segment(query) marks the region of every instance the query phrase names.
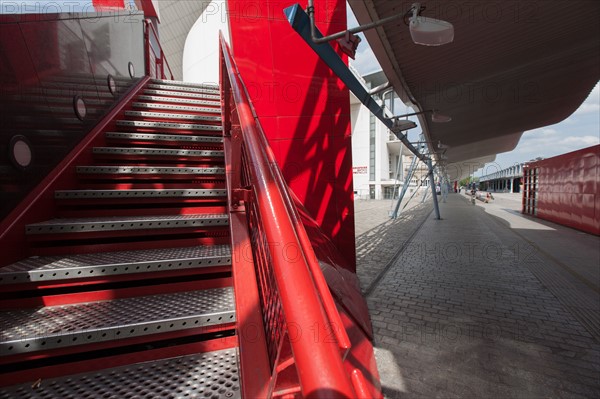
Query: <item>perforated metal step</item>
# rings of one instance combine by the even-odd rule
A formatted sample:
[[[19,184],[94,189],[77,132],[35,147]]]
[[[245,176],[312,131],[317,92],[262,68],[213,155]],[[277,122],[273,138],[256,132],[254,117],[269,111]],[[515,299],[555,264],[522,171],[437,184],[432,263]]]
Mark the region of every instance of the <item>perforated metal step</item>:
[[[238,356],[236,347],[223,350],[134,364],[125,366],[41,381],[39,387],[32,388],[31,383],[0,389],[0,399],[41,399],[124,398],[140,399],[169,398],[237,399],[241,398],[238,368]]]
[[[55,199],[86,199],[129,198],[194,198],[217,197],[224,197],[227,195],[226,190],[222,189],[124,189],[120,190],[59,190],[55,192]]]
[[[137,133],[115,132],[107,132],[104,137],[111,139],[116,139],[155,142],[156,141],[189,143],[223,143],[223,138],[216,136],[207,136],[185,135],[166,134],[156,133]]]
[[[150,89],[164,90],[173,91],[179,91],[197,93],[205,93],[215,95],[219,95],[218,89],[204,88],[203,87],[187,86],[164,84],[152,83],[147,86]]]
[[[210,150],[195,150],[179,149],[157,148],[141,148],[107,147],[96,147],[92,150],[94,154],[103,155],[126,155],[149,156],[176,157],[181,157],[192,158],[197,157],[201,158],[212,157],[224,157],[224,151]]]
[[[187,130],[206,131],[213,131],[218,132],[222,131],[222,127],[213,125],[189,124],[178,123],[164,122],[142,121],[127,121],[121,120],[116,122],[117,126],[137,128],[167,129]]]
[[[131,117],[151,118],[156,119],[178,119],[187,121],[210,122],[220,122],[222,117],[218,116],[192,115],[189,114],[173,113],[151,112],[145,111],[126,111],[124,115]]]
[[[159,96],[149,95],[139,95],[137,98],[138,100],[147,101],[182,104],[193,105],[205,105],[220,106],[220,102],[203,100],[197,100],[186,98],[179,98]]]
[[[151,95],[155,95],[175,97],[193,98],[217,101],[220,101],[220,96],[207,94],[193,93],[173,91],[163,90],[145,89],[143,94]]]
[[[186,87],[203,88],[215,90],[219,90],[219,86],[217,84],[205,83],[195,83],[179,81],[171,80],[155,79],[151,79],[151,83],[161,84],[165,84],[172,85],[180,87]]]
[[[82,254],[77,254],[61,256],[31,257],[4,267],[0,269],[0,285],[82,278],[115,275],[190,269],[231,265],[231,253],[229,245],[214,245],[176,248]]]
[[[232,287],[128,298],[30,309],[0,311],[0,325],[4,326],[0,333],[0,356],[92,343],[111,341],[128,338],[223,324],[235,321],[235,307]]]
[[[91,174],[95,175],[102,174],[133,174],[146,175],[150,174],[163,175],[222,175],[225,173],[225,169],[220,167],[208,168],[180,167],[147,167],[125,166],[78,166],[76,169],[77,173],[82,174]]]
[[[202,113],[208,113],[221,114],[220,108],[186,106],[156,103],[135,102],[131,104],[134,108],[151,109],[155,109],[177,111],[187,112]]]
[[[228,216],[225,214],[199,214],[197,215],[182,215],[126,217],[84,218],[73,218],[55,219],[39,223],[31,224],[26,226],[26,234],[30,235],[41,234],[79,233],[83,232],[102,231],[146,230],[202,227],[221,226],[228,225]]]

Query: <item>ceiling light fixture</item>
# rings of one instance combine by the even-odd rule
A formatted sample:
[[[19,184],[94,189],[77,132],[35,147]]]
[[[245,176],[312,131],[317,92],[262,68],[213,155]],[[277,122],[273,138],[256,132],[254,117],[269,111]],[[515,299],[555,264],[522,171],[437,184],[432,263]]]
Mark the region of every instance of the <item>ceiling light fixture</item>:
[[[393,116],[388,119],[394,119],[396,120],[400,118],[417,115],[428,113],[431,113],[431,118],[432,122],[437,123],[446,123],[451,121],[452,119],[451,117],[447,115],[441,114],[435,110],[426,110],[422,111],[411,113],[401,115]]]
[[[454,29],[452,24],[446,21],[423,17],[419,14],[425,9],[418,3],[414,3],[411,9],[412,13],[408,24],[412,40],[416,44],[428,46],[437,46],[447,44],[452,42],[454,37]]]
[[[411,129],[416,127],[416,125],[414,122],[407,120],[394,119],[393,124],[391,128],[392,132],[397,133]]]
[[[318,37],[315,22],[315,15],[314,0],[308,0],[308,5],[306,11],[309,17],[311,28],[311,39],[316,44],[320,44],[328,42],[332,40],[337,40],[341,50],[354,60],[356,51],[361,39],[355,34],[369,29],[375,28],[396,19],[403,18],[406,25],[408,25],[410,34],[413,41],[416,44],[428,46],[438,46],[452,42],[454,37],[454,29],[452,24],[446,21],[420,16],[426,7],[419,4],[421,3],[413,3],[411,7],[407,12],[393,15],[389,17],[363,25],[335,33],[331,35]]]

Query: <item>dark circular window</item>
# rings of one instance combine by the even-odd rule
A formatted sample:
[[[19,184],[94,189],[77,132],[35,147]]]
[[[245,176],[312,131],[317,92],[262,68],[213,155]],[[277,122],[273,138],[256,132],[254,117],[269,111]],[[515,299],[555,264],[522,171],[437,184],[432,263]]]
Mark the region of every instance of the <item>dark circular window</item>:
[[[135,68],[132,62],[129,62],[128,66],[128,70],[131,78],[134,78],[135,76]]]
[[[24,136],[20,135],[16,135],[11,138],[9,146],[9,158],[15,167],[21,169],[25,169],[29,167],[33,162],[33,152],[32,147],[28,139]]]
[[[117,89],[116,81],[112,75],[108,75],[107,78],[107,82],[108,88],[110,92],[113,96],[116,95]]]
[[[74,97],[73,102],[74,111],[77,117],[81,120],[82,120],[86,117],[87,113],[87,108],[84,99],[80,96],[78,95]]]

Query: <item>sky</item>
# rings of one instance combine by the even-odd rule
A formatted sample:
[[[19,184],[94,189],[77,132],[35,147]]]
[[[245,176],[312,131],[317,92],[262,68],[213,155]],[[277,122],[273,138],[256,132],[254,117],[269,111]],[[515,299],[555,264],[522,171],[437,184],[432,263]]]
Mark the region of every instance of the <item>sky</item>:
[[[566,119],[559,123],[524,132],[518,145],[513,151],[498,154],[492,166],[488,165],[476,172],[474,176],[481,176],[486,169],[495,171],[540,157],[547,158],[595,145],[600,143],[600,89],[598,83],[588,97],[576,111]],[[350,60],[350,63],[362,76],[381,69],[363,34],[360,32],[361,42],[357,50],[355,60]],[[354,27],[358,25],[357,21],[349,7],[347,8],[348,27]],[[407,113],[412,111],[408,108]]]

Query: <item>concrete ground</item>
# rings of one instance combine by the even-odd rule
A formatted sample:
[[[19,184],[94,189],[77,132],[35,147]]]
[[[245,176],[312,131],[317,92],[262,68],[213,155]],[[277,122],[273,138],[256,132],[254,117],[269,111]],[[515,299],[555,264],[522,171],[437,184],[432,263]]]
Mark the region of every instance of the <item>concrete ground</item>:
[[[387,216],[391,201],[356,201],[356,209],[358,274],[370,308],[375,334],[376,355],[386,398],[543,398],[599,398],[600,391],[600,238],[519,214],[520,196],[516,194],[496,194],[494,203],[471,205],[465,194],[451,194],[446,204],[440,204],[442,220],[435,220],[429,203],[421,205],[419,200],[396,221],[390,221]]]

